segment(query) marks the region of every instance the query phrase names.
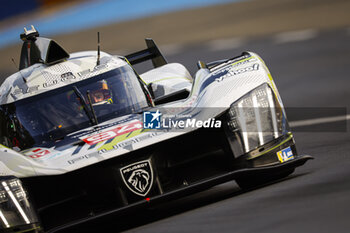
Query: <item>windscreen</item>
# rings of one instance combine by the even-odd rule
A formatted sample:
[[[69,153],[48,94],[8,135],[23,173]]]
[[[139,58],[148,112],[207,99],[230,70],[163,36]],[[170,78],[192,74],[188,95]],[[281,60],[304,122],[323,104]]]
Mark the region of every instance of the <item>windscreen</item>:
[[[51,91],[40,94],[36,96],[24,99],[6,106],[6,115],[8,115],[12,122],[9,128],[22,133],[16,133],[17,137],[13,144],[19,143],[19,147],[23,149],[22,141],[27,144],[29,138],[37,144],[44,144],[47,142],[53,142],[61,139],[68,134],[83,129],[92,125],[94,115],[99,123],[114,118],[128,114],[141,112],[143,108],[148,106],[144,91],[141,86],[139,81],[131,67],[125,66],[115,69],[86,80],[82,81]],[[92,108],[95,113],[92,113]]]

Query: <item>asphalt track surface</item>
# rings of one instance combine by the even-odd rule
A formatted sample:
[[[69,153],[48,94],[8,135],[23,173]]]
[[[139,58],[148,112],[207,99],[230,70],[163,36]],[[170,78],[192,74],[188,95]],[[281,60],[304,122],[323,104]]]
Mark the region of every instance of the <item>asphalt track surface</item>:
[[[341,127],[336,127],[339,123],[331,124],[326,127],[328,132],[302,132],[296,128],[294,133],[299,153],[312,155],[315,159],[296,169],[294,173],[284,180],[251,190],[241,191],[234,181],[217,186],[203,192],[177,200],[149,209],[118,217],[113,221],[98,227],[107,228],[111,232],[123,231],[132,232],[241,232],[258,233],[303,232],[312,233],[349,232],[350,226],[349,218],[350,214],[350,136],[349,129],[343,121]],[[200,45],[184,49],[167,57],[170,62],[179,62],[185,64],[192,73],[196,71],[195,62],[199,59],[206,61],[232,57],[245,50],[257,52],[266,62],[274,78],[286,107],[340,107],[349,108],[350,88],[349,74],[350,60],[350,32],[346,27],[329,31],[318,32],[311,37],[293,41],[282,41],[275,37],[267,37],[246,41],[237,48],[216,51]],[[303,116],[303,112],[299,110],[299,119],[310,116]]]

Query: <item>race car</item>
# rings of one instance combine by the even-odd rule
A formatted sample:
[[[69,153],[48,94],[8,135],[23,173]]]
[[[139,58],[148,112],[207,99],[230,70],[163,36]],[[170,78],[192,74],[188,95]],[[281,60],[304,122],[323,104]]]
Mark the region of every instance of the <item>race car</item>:
[[[88,51],[69,54],[54,40],[41,37],[34,27],[21,34],[22,43],[19,71],[6,79],[0,87],[0,218],[2,231],[15,232],[56,232],[83,227],[108,216],[114,216],[138,208],[146,208],[163,201],[191,194],[234,179],[241,188],[250,188],[286,177],[312,157],[298,154],[279,93],[268,69],[262,59],[256,53],[246,52],[232,58],[208,63],[197,62],[198,70],[193,77],[184,66],[178,63],[168,63],[152,39],[146,39],[146,49],[124,56],[111,55],[100,51]],[[134,65],[145,61],[152,61],[152,68],[140,75]]]

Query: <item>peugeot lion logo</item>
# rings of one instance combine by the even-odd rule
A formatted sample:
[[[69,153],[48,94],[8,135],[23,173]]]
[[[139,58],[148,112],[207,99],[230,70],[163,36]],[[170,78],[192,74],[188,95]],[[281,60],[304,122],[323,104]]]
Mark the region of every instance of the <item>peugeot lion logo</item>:
[[[124,182],[129,190],[136,194],[140,196],[144,196],[147,195],[151,188],[153,181],[153,171],[149,160],[146,160],[131,164],[120,169],[121,175]]]

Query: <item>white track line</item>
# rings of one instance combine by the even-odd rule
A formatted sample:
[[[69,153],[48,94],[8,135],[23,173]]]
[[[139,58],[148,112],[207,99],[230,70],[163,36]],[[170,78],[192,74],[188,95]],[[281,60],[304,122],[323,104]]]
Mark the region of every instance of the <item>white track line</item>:
[[[282,43],[295,42],[308,40],[313,38],[317,36],[318,32],[314,29],[306,29],[308,30],[293,31],[280,33],[275,35],[274,38],[274,42],[279,44]]]
[[[341,121],[345,121],[350,120],[350,114],[347,115],[339,116],[320,118],[309,119],[307,120],[293,121],[289,122],[290,127],[296,127],[313,125],[320,124],[335,122]]]
[[[229,49],[234,49],[242,46],[244,42],[245,41],[241,38],[231,38],[229,39],[222,39],[210,41],[208,44],[208,49],[212,51],[219,51]]]

